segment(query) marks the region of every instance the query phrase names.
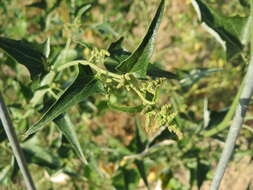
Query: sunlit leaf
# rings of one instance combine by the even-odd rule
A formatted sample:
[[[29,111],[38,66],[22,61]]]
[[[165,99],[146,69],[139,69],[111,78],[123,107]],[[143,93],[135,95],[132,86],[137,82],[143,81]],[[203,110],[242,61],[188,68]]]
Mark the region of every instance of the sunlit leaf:
[[[2,48],[7,54],[13,58],[18,62],[26,67],[29,71],[32,79],[34,79],[38,76],[45,73],[46,71],[46,59],[42,52],[41,52],[31,44],[30,43],[19,40],[15,40],[7,38],[1,37],[0,38],[0,48]]]
[[[77,12],[74,22],[74,23],[78,21],[82,16],[83,15],[89,11],[91,9],[92,5],[90,4],[86,4],[80,8],[79,9]]]
[[[3,184],[3,181],[7,178],[9,173],[10,173],[11,169],[11,167],[12,166],[8,165],[3,168],[1,168],[0,173],[0,184]]]
[[[236,16],[231,17],[222,15],[219,12],[212,8],[207,5],[204,1],[198,0],[192,0],[192,3],[198,15],[198,16],[202,23],[202,25],[209,33],[215,37],[217,41],[221,44],[227,55],[227,58],[230,59],[234,57],[243,50],[243,44],[247,43],[249,34],[249,27],[250,23],[248,18],[244,17]]]
[[[138,76],[141,77],[145,77],[147,72],[149,62],[154,50],[154,46],[158,28],[163,14],[165,1],[161,0],[161,2],[154,17],[148,30],[143,40],[137,49],[133,52],[131,56],[130,56],[118,66],[117,65],[117,70],[118,70],[123,73],[127,73],[130,72],[134,73]]]
[[[75,80],[74,81],[64,92],[48,110],[37,123],[36,123],[30,128],[28,130],[25,135],[28,136],[34,133],[38,130],[57,117],[61,114],[68,110],[70,107],[82,101],[86,98],[99,92],[102,92],[102,86],[100,82],[94,78],[94,76],[89,66],[85,66],[81,65],[79,67],[79,72]]]
[[[120,39],[115,42],[112,43],[108,49],[108,51],[110,54],[110,56],[106,59],[105,63],[105,67],[111,72],[117,73],[121,73],[115,68],[118,66],[124,61],[131,55],[131,53],[123,48],[122,45],[124,39],[122,36]],[[158,77],[162,77],[170,79],[177,79],[177,75],[171,72],[167,71],[164,70],[153,64],[148,64],[147,73],[147,75],[152,77],[154,78]]]
[[[190,87],[201,79],[208,76],[209,75],[213,73],[222,71],[222,69],[216,68],[203,68],[199,69],[194,69],[189,71],[179,70],[177,72],[178,78],[179,76],[181,86],[184,88],[188,88]]]

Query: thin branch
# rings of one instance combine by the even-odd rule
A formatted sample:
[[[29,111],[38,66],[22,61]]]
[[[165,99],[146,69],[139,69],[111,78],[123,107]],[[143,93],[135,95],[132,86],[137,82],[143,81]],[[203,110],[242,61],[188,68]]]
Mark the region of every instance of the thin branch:
[[[28,190],[34,190],[36,189],[31,176],[28,169],[25,159],[24,155],[21,148],[20,147],[15,131],[12,125],[11,119],[10,119],[7,108],[5,104],[2,96],[0,91],[0,120],[1,120],[5,131],[9,140],[11,146],[13,150],[14,155],[16,159],[20,169],[23,176]]]
[[[252,22],[253,14],[253,0],[251,0],[251,53],[251,58],[250,62],[245,78],[245,82],[239,102],[236,109],[235,115],[233,119],[232,124],[229,131],[221,157],[218,164],[216,172],[211,185],[210,190],[218,190],[226,168],[229,161],[233,152],[233,151],[237,137],[243,124],[244,118],[246,114],[247,110],[253,91],[253,26]]]

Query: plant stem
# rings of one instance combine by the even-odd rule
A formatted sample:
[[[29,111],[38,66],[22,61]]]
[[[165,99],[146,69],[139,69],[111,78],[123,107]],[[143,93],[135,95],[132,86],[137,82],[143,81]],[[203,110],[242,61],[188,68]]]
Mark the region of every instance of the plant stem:
[[[75,65],[79,64],[88,65],[92,68],[98,72],[102,74],[104,74],[108,76],[110,76],[117,79],[122,79],[122,75],[117,74],[109,72],[110,71],[106,71],[100,68],[94,64],[88,61],[82,60],[78,60],[70,62],[69,62],[63,65],[58,68],[57,67],[57,71],[59,71],[64,70],[64,69],[69,67]]]
[[[34,190],[36,189],[31,176],[28,169],[25,159],[24,155],[21,148],[20,147],[17,137],[10,118],[8,112],[7,108],[5,104],[2,96],[0,91],[0,120],[1,120],[5,131],[9,140],[11,146],[13,150],[14,155],[16,159],[22,174],[23,174],[24,179],[28,190]]]
[[[155,103],[156,102],[152,102],[146,99],[142,94],[134,85],[130,85],[131,89],[138,95],[143,102],[145,104],[150,105],[154,105]]]
[[[245,78],[245,82],[239,102],[236,109],[235,115],[233,119],[232,124],[229,131],[221,157],[218,164],[216,172],[211,185],[210,190],[218,190],[223,176],[228,163],[233,152],[236,140],[241,128],[245,117],[249,102],[253,92],[253,26],[252,22],[253,14],[253,0],[251,0],[251,24],[250,29],[251,37],[250,35],[251,41],[250,39],[251,51],[251,57],[250,62]]]

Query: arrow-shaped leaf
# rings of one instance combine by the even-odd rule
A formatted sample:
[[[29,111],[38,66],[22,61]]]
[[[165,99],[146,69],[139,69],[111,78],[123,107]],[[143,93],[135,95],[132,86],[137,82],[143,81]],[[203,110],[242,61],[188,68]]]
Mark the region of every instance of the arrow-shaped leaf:
[[[105,64],[106,69],[110,71],[111,72],[118,73],[120,72],[116,70],[116,67],[122,62],[128,58],[131,54],[131,53],[123,49],[122,45],[124,38],[122,37],[116,41],[112,43],[111,44],[109,48],[108,47],[108,51],[110,54],[109,58],[108,56],[107,58],[104,64]]]
[[[178,79],[177,75],[171,72],[167,71],[164,70],[158,67],[153,64],[149,64],[148,66],[147,75],[153,77],[153,78],[162,77],[169,79]]]
[[[99,92],[102,92],[102,86],[100,82],[94,78],[94,76],[89,66],[85,66],[81,65],[79,67],[79,73],[74,81],[64,92],[58,99],[49,109],[36,124],[29,128],[25,135],[26,136],[28,136],[34,133],[48,123],[63,113],[72,106],[82,101],[89,96]]]
[[[212,35],[213,35],[222,46],[226,52],[228,60],[236,56],[240,52],[243,50],[243,44],[247,43],[249,35],[249,31],[250,19],[249,19],[245,17],[236,16],[230,17],[222,15],[217,11],[212,8],[208,7],[207,4],[200,0],[192,0],[192,3],[198,15],[198,16],[202,23],[202,26]]]
[[[154,45],[158,28],[163,14],[165,1],[161,0],[161,2],[153,19],[147,33],[146,34],[143,40],[139,46],[134,52],[134,53],[125,60],[118,66],[116,68],[119,72],[126,73],[131,72],[136,74],[137,76],[141,77],[145,77],[146,75],[149,62],[154,50]]]
[[[56,124],[58,128],[63,134],[72,146],[77,154],[83,162],[84,163],[85,163],[86,165],[87,161],[84,156],[79,142],[77,138],[76,131],[75,133],[74,127],[68,115],[66,113],[65,115],[61,115],[54,119],[54,121]]]
[[[26,66],[30,73],[32,79],[34,79],[38,76],[45,73],[46,71],[46,59],[42,52],[41,52],[37,49],[31,44],[30,43],[19,40],[15,40],[2,37],[0,37],[0,48],[2,48],[7,54],[13,58],[18,62],[23,65]]]
[[[128,58],[131,54],[131,53],[126,50],[122,48],[123,37],[121,38],[115,42],[112,43],[109,48],[108,51],[110,53],[110,57],[107,58],[105,62],[105,68],[111,72],[118,73],[120,72],[116,70],[116,67],[122,62]],[[153,64],[148,64],[147,73],[147,75],[154,78],[159,77],[163,77],[169,79],[177,79],[177,75],[168,71],[163,70],[155,65]]]

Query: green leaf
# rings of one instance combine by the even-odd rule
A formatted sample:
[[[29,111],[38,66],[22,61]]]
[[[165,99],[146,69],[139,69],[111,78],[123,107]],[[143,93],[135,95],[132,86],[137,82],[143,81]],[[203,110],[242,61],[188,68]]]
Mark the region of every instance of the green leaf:
[[[106,69],[110,71],[110,72],[119,73],[119,71],[115,69],[119,64],[128,58],[131,54],[131,53],[127,51],[123,48],[122,49],[122,44],[124,39],[122,36],[120,39],[112,43],[108,49],[108,51],[110,54],[110,56],[106,59],[104,64],[105,64]]]
[[[135,123],[136,132],[135,130],[135,136],[131,142],[128,147],[131,151],[137,154],[142,152],[145,150],[148,140],[146,135],[141,125],[140,120],[137,120],[136,118]],[[149,184],[147,178],[145,165],[143,160],[137,160],[137,158],[134,162],[137,167],[138,171],[139,171],[140,175],[144,182],[147,188],[149,189]]]
[[[210,169],[210,165],[208,165],[202,161],[198,159],[197,162],[196,176],[194,176],[197,181],[198,188],[200,189],[203,183],[207,178],[207,173],[208,173]]]
[[[153,146],[158,143],[168,139],[177,140],[178,140],[178,138],[175,134],[175,133],[169,131],[167,126],[162,126],[158,132],[151,138],[147,144],[146,148],[149,148]]]
[[[143,160],[135,160],[135,165],[136,165],[141,177],[142,177],[143,180],[148,190],[150,189],[146,173],[146,170],[145,165]]]
[[[7,137],[2,123],[0,119],[0,143],[6,139],[7,139]]]
[[[248,0],[239,0],[240,4],[244,7],[246,8],[250,8],[250,1]]]
[[[2,37],[0,37],[0,48],[2,48],[7,54],[13,58],[18,62],[23,65],[26,66],[30,73],[32,79],[34,79],[43,74],[46,72],[46,59],[42,52],[38,50],[35,46],[27,42],[26,42],[19,40],[15,40]]]
[[[42,1],[32,3],[26,6],[26,7],[31,8],[36,8],[45,9],[43,10],[47,9],[47,4],[46,0],[40,0]]]
[[[148,140],[146,135],[142,128],[142,127],[140,122],[141,121],[136,119],[135,122],[135,136],[132,140],[128,146],[128,148],[131,152],[138,153],[136,154],[143,152],[147,144],[147,140]]]
[[[177,75],[168,71],[166,71],[162,69],[161,69],[153,64],[149,64],[147,72],[147,75],[155,78],[158,77],[163,77],[169,79],[176,79],[178,78]]]
[[[79,8],[76,14],[76,16],[74,22],[75,23],[79,20],[80,20],[82,16],[90,10],[92,6],[92,4],[88,4],[90,3],[86,4]]]
[[[22,144],[22,148],[24,152],[25,156],[26,159],[28,163],[34,163],[41,166],[45,166],[50,168],[55,169],[59,168],[61,165],[61,163],[57,156],[52,153],[52,151],[46,150],[47,149],[41,147],[35,143],[33,139],[29,140]]]
[[[65,115],[61,115],[54,119],[54,121],[56,124],[58,128],[63,134],[72,146],[74,149],[76,153],[80,158],[83,162],[83,163],[87,164],[87,161],[84,156],[79,142],[77,138],[76,131],[75,133],[74,127],[68,115],[66,113]]]
[[[154,50],[154,45],[157,33],[158,28],[163,14],[165,4],[165,0],[161,0],[161,2],[153,19],[147,33],[146,34],[143,40],[139,46],[130,57],[129,57],[118,66],[117,65],[117,70],[118,70],[123,73],[127,73],[130,72],[134,73],[139,77],[145,77],[146,75],[149,62]]]
[[[179,70],[177,72],[178,77],[179,76],[180,80],[180,84],[183,88],[187,88],[186,89],[190,87],[201,79],[213,73],[222,71],[222,69],[218,68],[202,68],[198,69],[194,69],[189,71]]]
[[[64,92],[58,99],[48,110],[42,117],[39,121],[30,128],[28,130],[25,135],[26,137],[34,133],[38,130],[57,117],[61,114],[68,110],[70,107],[82,101],[86,98],[92,95],[103,91],[102,86],[100,82],[94,78],[94,76],[89,66],[87,66],[79,65],[79,72],[75,80],[74,81]]]
[[[123,48],[122,49],[122,44],[124,39],[122,36],[120,39],[115,42],[112,43],[108,49],[108,51],[110,54],[110,55],[106,60],[104,64],[105,64],[106,69],[110,71],[111,72],[118,73],[120,72],[116,70],[116,68],[119,64],[127,59],[131,54],[131,53]],[[147,73],[147,75],[155,78],[158,77],[164,77],[168,79],[177,79],[177,75],[168,71],[166,71],[153,64],[148,64]]]
[[[0,184],[3,184],[4,180],[7,179],[9,174],[11,170],[11,166],[9,165],[8,165],[3,168],[1,168],[0,173]]]
[[[117,37],[119,35],[113,28],[109,22],[105,22],[98,24],[92,27],[94,30],[98,32],[102,35],[109,36],[113,36]]]
[[[200,0],[192,0],[192,3],[198,15],[198,16],[202,23],[202,26],[212,35],[213,35],[222,46],[225,51],[226,51],[227,59],[231,59],[233,58],[240,53],[243,49],[243,44],[247,43],[247,39],[249,36],[249,27],[250,21],[249,19],[245,17],[235,16],[231,17],[225,16],[221,14],[217,11],[212,8],[210,8],[207,4]]]
[[[120,167],[114,176],[113,175],[112,182],[113,186],[118,190],[135,190],[139,182],[140,178],[136,169],[129,169],[124,167]]]

